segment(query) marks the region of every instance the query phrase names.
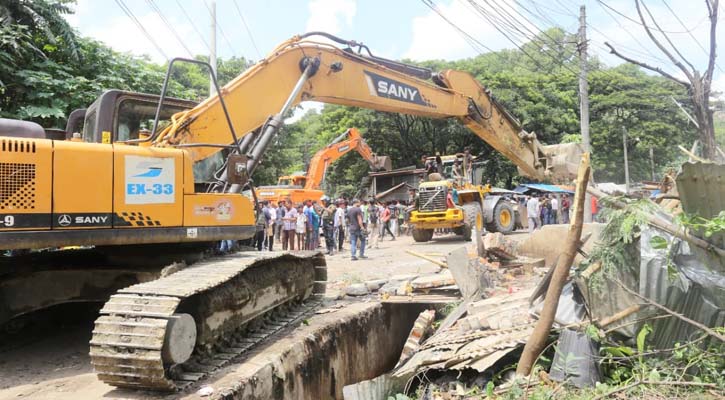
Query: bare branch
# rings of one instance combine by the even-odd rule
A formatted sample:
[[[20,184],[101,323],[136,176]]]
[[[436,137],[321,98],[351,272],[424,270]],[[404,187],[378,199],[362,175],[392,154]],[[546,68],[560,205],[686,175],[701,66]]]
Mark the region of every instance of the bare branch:
[[[676,66],[682,70],[687,77],[690,82],[693,82],[694,80],[693,74],[678,60],[672,55],[660,41],[656,38],[647,24],[641,10],[640,5],[640,0],[635,0],[635,3],[638,14],[644,28],[647,34],[653,42]],[[664,73],[657,71],[658,72],[664,75]],[[665,35],[666,39],[668,37]]]
[[[605,45],[609,48],[611,53],[624,60],[631,63],[654,72],[656,72],[665,77],[671,80],[680,84],[689,89],[691,87],[691,83],[687,82],[676,77],[666,72],[658,67],[651,66],[643,62],[638,61],[624,55],[618,52],[612,45],[605,41]]]
[[[672,42],[669,37],[661,28],[647,6],[644,2],[644,0],[642,0],[642,5],[644,6],[645,10],[649,16],[655,26],[661,33],[672,48],[681,59],[692,69],[693,73],[696,69],[680,52],[676,46]]]
[[[713,4],[711,5],[709,0],[705,0],[709,10],[709,16],[711,24],[710,31],[710,52],[709,57],[710,57],[707,69],[704,75],[704,83],[709,95],[710,86],[714,70],[716,57],[716,29],[718,18],[719,0],[713,0]]]

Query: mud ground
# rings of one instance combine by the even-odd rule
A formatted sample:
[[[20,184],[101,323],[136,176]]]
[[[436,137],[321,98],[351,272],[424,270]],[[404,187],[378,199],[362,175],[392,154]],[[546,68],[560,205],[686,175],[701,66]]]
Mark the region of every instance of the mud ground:
[[[66,400],[108,398],[158,398],[165,397],[149,393],[115,390],[97,380],[90,365],[88,354],[88,342],[90,338],[96,308],[85,306],[59,307],[39,316],[34,323],[0,342],[0,400],[20,398]],[[385,240],[379,244],[379,248],[368,249],[366,255],[370,258],[351,262],[348,243],[343,252],[327,257],[328,273],[328,295],[332,300],[349,284],[401,274],[437,272],[439,266],[405,253],[406,249],[429,254],[444,254],[463,245],[459,237],[451,236],[436,237],[429,244],[414,243],[411,237],[403,236],[394,241]],[[524,233],[513,235],[523,237]]]

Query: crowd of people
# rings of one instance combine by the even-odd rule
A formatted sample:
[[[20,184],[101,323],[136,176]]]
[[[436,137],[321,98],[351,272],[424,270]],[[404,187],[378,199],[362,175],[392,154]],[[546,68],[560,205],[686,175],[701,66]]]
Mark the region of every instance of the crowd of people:
[[[568,194],[564,193],[560,202],[555,195],[547,194],[542,194],[538,196],[532,195],[526,196],[524,203],[527,213],[529,233],[545,225],[554,224],[569,224],[569,215],[571,204]]]
[[[284,251],[305,250],[316,250],[322,246],[321,238],[324,238],[324,246],[328,255],[342,252],[346,243],[350,244],[351,259],[365,258],[365,248],[376,247],[388,236],[394,241],[398,235],[408,234],[407,223],[408,208],[405,202],[399,201],[354,200],[340,199],[333,201],[324,195],[320,200],[306,200],[301,204],[294,204],[290,201],[269,202],[265,201],[259,203],[256,224],[256,232],[251,245],[260,251],[273,251],[276,245]],[[222,242],[221,247],[222,252],[231,249],[231,244]]]

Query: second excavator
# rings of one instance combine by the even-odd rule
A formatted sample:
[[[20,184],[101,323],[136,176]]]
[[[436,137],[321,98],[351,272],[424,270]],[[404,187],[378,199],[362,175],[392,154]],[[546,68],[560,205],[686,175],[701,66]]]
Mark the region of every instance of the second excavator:
[[[542,147],[534,134],[526,133],[481,84],[466,72],[449,70],[438,73],[374,56],[364,44],[321,33],[307,33],[284,42],[263,59],[199,104],[180,103],[165,96],[171,71],[179,59],[171,60],[160,97],[118,91],[106,93],[89,107],[70,116],[83,121],[82,135],[71,140],[49,139],[37,124],[0,120],[0,246],[14,254],[0,264],[0,323],[55,304],[108,298],[95,325],[91,342],[91,359],[100,380],[117,386],[171,391],[204,375],[209,365],[243,350],[245,330],[258,321],[324,291],[326,274],[323,258],[317,254],[241,254],[209,259],[176,272],[156,268],[140,270],[136,263],[124,263],[136,249],[147,249],[147,256],[172,253],[181,247],[204,247],[215,241],[248,239],[255,233],[255,195],[250,180],[291,107],[301,101],[310,100],[434,118],[455,118],[515,163],[525,175],[540,180],[559,172],[555,149]],[[62,256],[63,251],[26,251],[88,245],[102,252],[111,252],[122,268],[68,258],[65,264],[37,261]],[[150,132],[139,129],[141,120],[150,123]]]
[[[367,161],[373,172],[391,169],[391,162],[389,157],[375,154],[356,128],[349,128],[347,131],[337,137],[328,145],[317,152],[311,159],[305,175],[298,174],[280,177],[276,186],[258,186],[257,195],[260,200],[277,202],[281,200],[287,200],[295,204],[301,203],[306,200],[320,200],[324,193],[321,188],[326,176],[327,169],[333,163],[346,154],[354,150],[358,152],[361,157]]]

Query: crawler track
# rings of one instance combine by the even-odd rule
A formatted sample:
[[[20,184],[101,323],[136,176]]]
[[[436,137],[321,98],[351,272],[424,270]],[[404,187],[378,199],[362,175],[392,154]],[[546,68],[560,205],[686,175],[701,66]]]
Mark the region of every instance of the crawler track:
[[[167,277],[121,290],[106,303],[95,325],[91,342],[91,360],[100,380],[115,386],[157,390],[176,390],[198,380],[235,358],[255,344],[300,318],[314,308],[319,301],[314,298],[324,293],[326,274],[324,257],[318,253],[268,253],[262,256],[240,254],[206,261]],[[196,341],[192,356],[186,362],[175,364],[164,360],[171,320],[181,314],[192,316],[196,326]]]

